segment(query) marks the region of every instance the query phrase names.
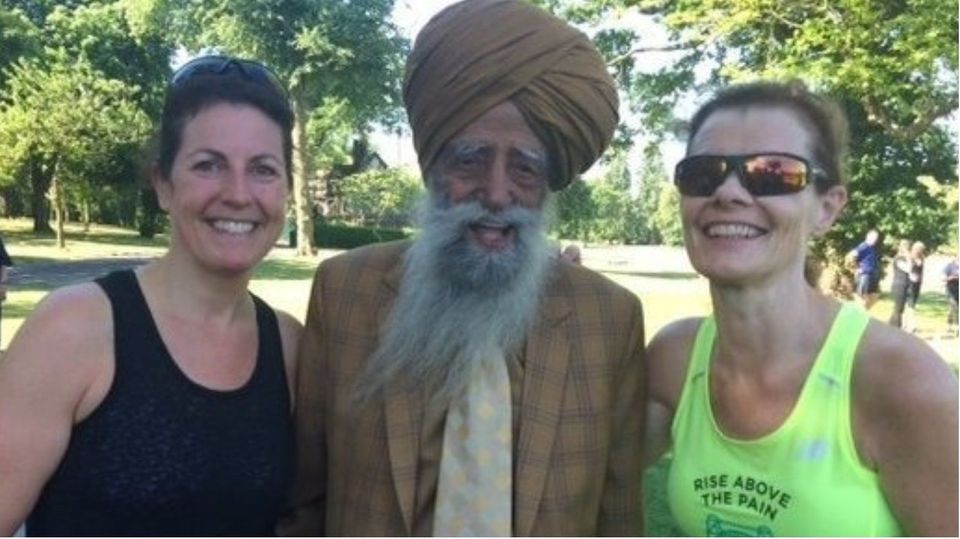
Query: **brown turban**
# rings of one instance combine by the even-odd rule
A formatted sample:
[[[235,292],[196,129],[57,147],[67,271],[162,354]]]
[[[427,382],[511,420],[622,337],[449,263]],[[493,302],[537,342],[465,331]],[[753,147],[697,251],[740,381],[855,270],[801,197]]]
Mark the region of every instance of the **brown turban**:
[[[445,9],[431,19],[420,33],[407,63],[404,85],[404,99],[421,168],[426,173],[447,141],[490,109],[509,99],[517,106],[532,129],[546,147],[551,157],[550,188],[555,191],[563,188],[592,165],[609,143],[618,121],[618,100],[615,87],[604,61],[587,36],[556,17],[521,0],[464,0]]]

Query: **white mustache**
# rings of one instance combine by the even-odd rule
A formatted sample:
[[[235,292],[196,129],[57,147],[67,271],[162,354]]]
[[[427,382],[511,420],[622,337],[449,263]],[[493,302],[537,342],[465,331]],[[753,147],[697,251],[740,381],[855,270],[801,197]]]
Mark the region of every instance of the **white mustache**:
[[[541,211],[517,207],[492,213],[476,201],[452,206],[434,194],[426,200],[420,214],[421,232],[406,254],[405,269],[400,292],[383,329],[378,347],[370,359],[357,385],[356,396],[363,401],[380,394],[396,380],[413,387],[427,388],[434,398],[442,402],[459,394],[476,365],[491,358],[517,353],[535,317],[551,260],[549,243],[544,232],[546,219]],[[467,227],[481,223],[515,227],[517,232],[515,246],[506,252],[488,252],[472,244],[466,234]]]

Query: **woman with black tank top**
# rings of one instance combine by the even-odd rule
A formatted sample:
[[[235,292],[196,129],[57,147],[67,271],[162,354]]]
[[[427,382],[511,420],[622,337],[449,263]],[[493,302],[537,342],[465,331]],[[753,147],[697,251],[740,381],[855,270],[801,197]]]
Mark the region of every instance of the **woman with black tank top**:
[[[285,92],[273,73],[259,63],[212,55],[192,61],[175,73],[167,90],[160,133],[159,153],[150,176],[161,206],[171,217],[170,247],[163,256],[138,269],[113,273],[95,281],[55,290],[40,303],[12,341],[0,373],[0,534],[12,534],[25,520],[27,535],[86,536],[271,535],[293,476],[293,439],[291,409],[295,350],[301,326],[292,316],[274,310],[247,290],[251,274],[276,241],[283,226],[290,179],[293,116]]]

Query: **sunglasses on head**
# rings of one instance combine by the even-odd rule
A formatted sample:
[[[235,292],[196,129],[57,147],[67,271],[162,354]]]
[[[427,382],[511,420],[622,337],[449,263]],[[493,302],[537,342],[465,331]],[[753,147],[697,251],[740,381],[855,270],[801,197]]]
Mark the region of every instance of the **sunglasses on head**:
[[[786,153],[769,152],[743,155],[697,155],[686,157],[677,164],[675,171],[674,182],[681,194],[685,196],[704,197],[712,195],[725,180],[731,172],[735,172],[742,186],[753,196],[773,196],[800,192],[818,176],[824,175],[823,171],[811,165],[809,161],[797,155]]]
[[[250,80],[268,86],[286,97],[286,91],[278,76],[271,70],[264,65],[258,62],[221,55],[208,55],[191,60],[175,71],[170,80],[170,86],[177,86],[197,76],[224,75],[238,73]]]

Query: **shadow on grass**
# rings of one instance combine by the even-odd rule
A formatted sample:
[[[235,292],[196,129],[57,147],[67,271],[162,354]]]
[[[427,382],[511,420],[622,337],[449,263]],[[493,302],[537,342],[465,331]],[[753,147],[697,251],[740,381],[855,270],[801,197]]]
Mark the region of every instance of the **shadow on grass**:
[[[55,235],[51,232],[49,233],[39,232],[34,232],[28,229],[5,229],[3,232],[3,236],[5,243],[20,242],[26,243],[33,242],[46,242],[55,239]]]
[[[91,232],[89,233],[80,233],[66,234],[67,241],[71,240],[79,240],[102,244],[112,244],[130,246],[165,247],[169,244],[166,235],[159,235],[152,238],[143,238],[136,234],[98,233]]]
[[[268,259],[260,264],[255,271],[253,278],[260,280],[307,280],[312,279],[318,263],[315,259],[300,260],[292,259]]]
[[[67,229],[65,233],[65,242],[80,241],[108,245],[138,246],[147,247],[164,247],[168,244],[166,235],[158,235],[152,238],[143,238],[133,231],[86,232]],[[53,245],[57,239],[54,233],[36,232],[29,230],[4,230],[3,237],[6,244],[19,243],[30,246],[37,245]]]
[[[2,314],[3,318],[26,318],[33,311],[37,304],[36,300],[15,300],[16,295],[11,293],[6,301],[3,302],[2,309]],[[52,287],[45,289],[37,289],[34,291],[49,292]]]
[[[920,298],[917,304],[918,315],[945,322],[946,320],[949,308],[946,293],[942,291],[931,291],[927,292],[921,292]]]
[[[5,313],[7,308],[11,304],[10,295],[20,292],[37,292],[46,293],[65,285],[57,284],[53,284],[45,282],[30,282],[26,283],[18,283],[8,288],[8,299],[4,302],[3,307]]]
[[[53,257],[25,256],[16,255],[10,255],[15,266],[13,267],[36,264],[47,264],[62,263],[64,259]]]
[[[600,272],[606,274],[613,274],[640,277],[673,280],[693,280],[699,277],[697,273],[689,272],[648,272],[624,270],[605,268],[595,268]]]

